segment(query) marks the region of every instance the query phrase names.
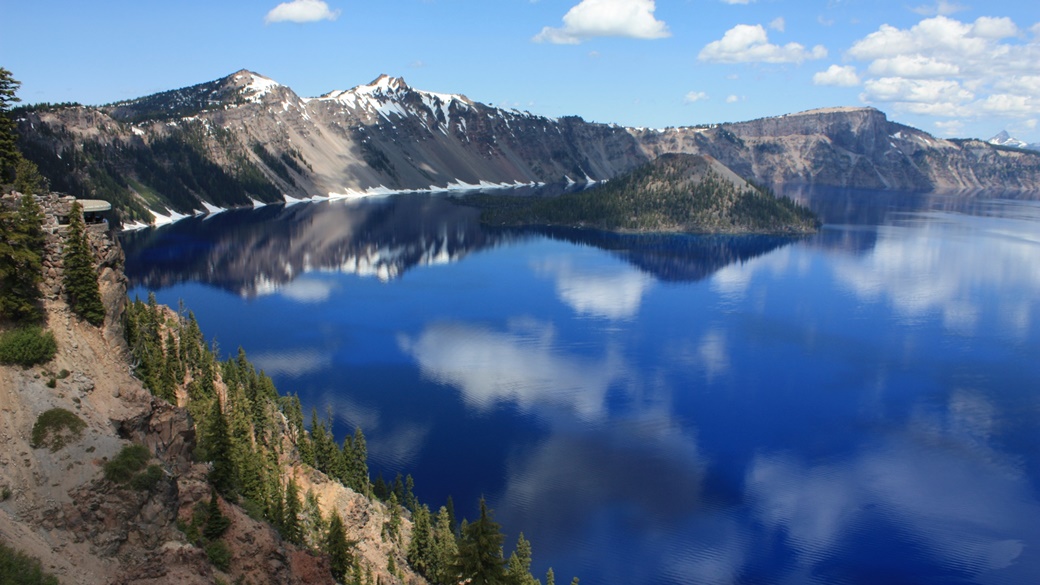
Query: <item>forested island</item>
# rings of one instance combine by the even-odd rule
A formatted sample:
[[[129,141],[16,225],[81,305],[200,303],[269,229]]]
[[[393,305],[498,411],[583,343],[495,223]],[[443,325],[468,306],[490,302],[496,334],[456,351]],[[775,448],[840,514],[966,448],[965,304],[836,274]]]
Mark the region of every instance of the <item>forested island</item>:
[[[588,228],[620,232],[650,233],[672,232],[703,233],[805,234],[815,232],[820,222],[810,210],[785,197],[779,197],[742,179],[712,157],[667,153],[625,175],[583,191],[552,197],[521,197],[494,194],[475,194],[460,199],[464,203],[482,208],[481,221],[490,225],[544,225]]]

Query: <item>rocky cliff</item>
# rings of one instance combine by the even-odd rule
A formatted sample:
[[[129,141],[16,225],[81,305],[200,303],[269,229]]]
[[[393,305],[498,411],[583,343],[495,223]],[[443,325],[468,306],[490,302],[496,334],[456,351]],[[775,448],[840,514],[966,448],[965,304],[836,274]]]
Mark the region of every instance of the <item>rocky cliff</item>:
[[[482,104],[460,95],[415,90],[399,78],[382,76],[368,84],[307,99],[256,73],[243,70],[219,80],[103,107],[29,107],[17,111],[22,148],[60,191],[109,199],[129,218],[151,221],[148,207],[163,214],[204,212],[212,208],[317,196],[598,180],[610,179],[664,153],[708,154],[755,182],[920,191],[953,189],[1040,190],[1040,154],[974,141],[949,141],[888,121],[884,114],[872,108],[831,108],[745,122],[660,130],[637,129],[586,122],[578,117],[553,118]]]
[[[72,200],[51,195],[39,199],[47,214],[44,295],[47,327],[58,341],[58,355],[47,364],[26,369],[0,365],[0,540],[42,561],[43,568],[67,584],[134,583],[212,583],[216,581],[262,583],[333,583],[327,558],[283,540],[271,525],[254,519],[242,509],[221,499],[219,506],[231,523],[223,538],[231,552],[227,567],[218,570],[201,547],[192,544],[183,528],[200,502],[209,501],[208,464],[194,460],[195,428],[186,410],[152,396],[134,376],[119,326],[127,297],[122,251],[103,226],[92,227],[89,236],[98,263],[99,279],[108,317],[103,327],[94,328],[71,313],[64,300],[61,279],[64,228],[58,221]],[[410,524],[405,518],[402,545],[379,538],[388,515],[384,505],[357,494],[288,456],[283,462],[283,477],[294,477],[303,490],[317,494],[323,515],[335,510],[346,520],[348,539],[359,542],[356,552],[377,577],[390,578],[386,570],[389,555],[402,559]],[[130,443],[144,445],[161,472],[153,484],[143,490],[106,479],[102,469]],[[65,441],[40,445],[32,436],[42,413],[58,408],[71,412],[84,423],[81,431],[63,435]],[[403,565],[399,572],[408,583],[424,582]]]

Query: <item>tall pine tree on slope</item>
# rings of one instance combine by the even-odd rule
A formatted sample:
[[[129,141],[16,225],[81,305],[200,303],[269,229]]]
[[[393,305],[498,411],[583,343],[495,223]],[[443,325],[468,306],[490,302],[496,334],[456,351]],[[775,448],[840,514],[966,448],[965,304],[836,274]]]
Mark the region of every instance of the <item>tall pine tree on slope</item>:
[[[93,325],[98,326],[104,322],[105,310],[101,299],[97,276],[82,214],[82,207],[78,202],[74,202],[70,211],[70,223],[63,257],[64,263],[63,281],[67,298],[72,311]]]

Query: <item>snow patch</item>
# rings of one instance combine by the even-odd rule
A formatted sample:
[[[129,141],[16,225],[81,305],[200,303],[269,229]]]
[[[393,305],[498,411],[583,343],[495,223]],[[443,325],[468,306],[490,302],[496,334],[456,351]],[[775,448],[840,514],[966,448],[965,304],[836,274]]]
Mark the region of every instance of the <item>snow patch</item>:
[[[212,214],[220,213],[221,212],[226,211],[226,208],[219,207],[209,203],[202,199],[202,203],[205,208],[205,213]]]

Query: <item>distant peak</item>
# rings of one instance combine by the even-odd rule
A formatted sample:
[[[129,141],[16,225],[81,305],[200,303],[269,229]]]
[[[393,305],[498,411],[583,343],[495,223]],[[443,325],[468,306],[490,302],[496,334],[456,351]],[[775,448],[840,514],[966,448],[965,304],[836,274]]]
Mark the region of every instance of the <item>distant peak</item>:
[[[409,89],[409,87],[403,78],[399,77],[393,77],[386,74],[381,74],[366,86],[376,89],[377,88],[383,88],[393,90]]]

